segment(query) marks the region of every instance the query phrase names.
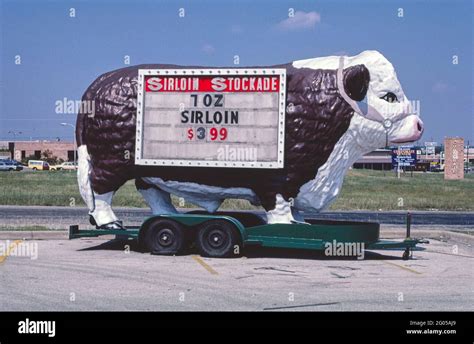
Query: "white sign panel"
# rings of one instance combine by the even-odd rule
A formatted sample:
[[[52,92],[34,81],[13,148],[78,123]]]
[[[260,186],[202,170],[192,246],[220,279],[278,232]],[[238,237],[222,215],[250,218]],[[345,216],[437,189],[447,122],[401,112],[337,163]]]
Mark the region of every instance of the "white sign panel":
[[[435,147],[437,146],[437,142],[425,142],[425,154],[435,155]]]
[[[286,86],[286,69],[155,69],[153,70],[139,70],[139,80],[137,110],[137,122],[135,163],[141,165],[260,168],[284,168],[284,137]]]
[[[434,155],[435,153],[435,146],[426,146],[425,150],[426,154]]]

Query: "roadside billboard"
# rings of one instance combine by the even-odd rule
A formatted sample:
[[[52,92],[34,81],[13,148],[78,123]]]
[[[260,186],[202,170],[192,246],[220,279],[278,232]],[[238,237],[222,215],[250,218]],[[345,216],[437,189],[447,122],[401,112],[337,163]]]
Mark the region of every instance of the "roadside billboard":
[[[428,155],[435,155],[435,151],[437,144],[438,146],[437,142],[425,142],[425,154]]]
[[[400,146],[392,149],[392,168],[404,167],[409,166],[415,166],[417,162],[417,152],[414,146]]]

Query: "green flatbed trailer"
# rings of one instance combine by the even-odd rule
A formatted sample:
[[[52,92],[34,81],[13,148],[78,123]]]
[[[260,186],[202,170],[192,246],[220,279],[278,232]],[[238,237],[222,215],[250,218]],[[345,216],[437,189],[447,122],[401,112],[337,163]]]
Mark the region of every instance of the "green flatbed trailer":
[[[253,213],[237,212],[220,212],[209,214],[203,211],[193,211],[181,214],[155,215],[147,218],[140,226],[128,227],[124,230],[79,230],[77,225],[70,226],[69,233],[69,239],[89,237],[97,237],[103,235],[114,235],[118,238],[136,238],[141,246],[153,254],[170,255],[180,254],[186,250],[191,244],[195,243],[201,255],[209,257],[229,257],[241,255],[242,249],[251,246],[312,250],[325,250],[330,244],[363,244],[363,250],[403,250],[402,259],[410,259],[412,250],[424,250],[416,245],[429,242],[422,239],[410,238],[411,214],[407,214],[407,231],[405,240],[379,240],[380,227],[378,223],[366,222],[315,220],[307,219],[304,223],[300,222],[289,224],[268,224],[259,216]]]

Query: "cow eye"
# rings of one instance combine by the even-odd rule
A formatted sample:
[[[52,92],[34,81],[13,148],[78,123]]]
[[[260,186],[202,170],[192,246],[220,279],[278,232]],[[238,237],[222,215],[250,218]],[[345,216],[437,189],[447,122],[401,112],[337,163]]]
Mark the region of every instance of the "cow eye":
[[[398,98],[397,97],[394,93],[390,92],[387,93],[387,94],[380,98],[390,103],[397,102],[398,102]]]

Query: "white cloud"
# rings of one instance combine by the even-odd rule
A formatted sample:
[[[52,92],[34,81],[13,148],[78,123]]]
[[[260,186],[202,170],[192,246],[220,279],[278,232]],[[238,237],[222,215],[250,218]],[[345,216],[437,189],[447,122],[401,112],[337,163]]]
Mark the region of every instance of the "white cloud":
[[[201,51],[209,55],[213,54],[216,50],[211,44],[205,44],[201,47]]]
[[[435,93],[444,93],[450,89],[449,85],[441,81],[437,81],[432,87],[432,91]]]
[[[287,31],[309,29],[314,28],[321,20],[321,15],[317,12],[314,11],[310,12],[296,11],[293,16],[285,19],[278,23],[277,27],[282,30]]]

